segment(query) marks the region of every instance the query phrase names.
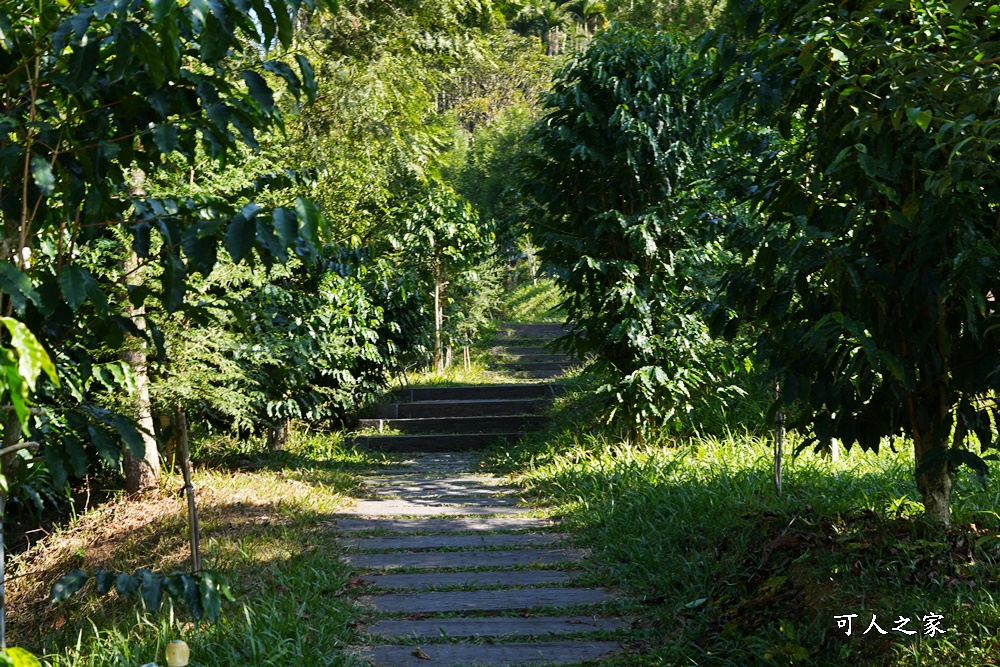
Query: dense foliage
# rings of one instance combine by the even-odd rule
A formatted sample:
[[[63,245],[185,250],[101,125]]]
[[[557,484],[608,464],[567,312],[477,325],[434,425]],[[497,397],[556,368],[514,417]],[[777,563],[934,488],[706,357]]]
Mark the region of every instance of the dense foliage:
[[[1000,418],[994,399],[1000,384],[1000,331],[992,301],[1000,291],[998,280],[1000,188],[996,166],[1000,153],[998,110],[1000,35],[990,3],[883,3],[875,12],[816,1],[799,8],[769,2],[745,12],[748,47],[718,95],[722,108],[733,111],[731,135],[739,150],[731,163],[735,196],[749,201],[761,224],[733,227],[728,240],[744,261],[725,280],[730,308],[757,327],[756,355],[772,376],[780,378],[782,403],[795,409],[794,425],[814,434],[821,447],[834,439],[877,451],[886,437],[912,437],[918,466],[917,482],[929,514],[946,524],[953,467],[966,462],[984,474],[984,462],[967,449],[970,440],[985,449],[993,445]],[[726,43],[719,53],[736,52]]]
[[[531,213],[533,234],[542,242],[541,259],[555,267],[557,280],[567,296],[565,304],[573,331],[562,343],[580,358],[593,354],[592,367],[608,380],[602,391],[609,395],[612,416],[620,409],[636,434],[655,424],[676,424],[706,392],[715,393],[724,379],[716,376],[724,365],[701,319],[688,304],[705,291],[723,255],[711,242],[710,221],[698,216],[699,180],[711,143],[715,111],[701,96],[689,71],[695,64],[682,38],[619,27],[600,34],[586,52],[560,73],[545,101],[547,113],[531,132],[535,150],[526,160],[525,188],[539,207]]]

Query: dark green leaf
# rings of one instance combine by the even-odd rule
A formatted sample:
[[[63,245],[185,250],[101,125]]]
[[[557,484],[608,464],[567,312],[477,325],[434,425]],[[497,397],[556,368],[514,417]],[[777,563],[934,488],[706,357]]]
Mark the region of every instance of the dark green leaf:
[[[302,86],[306,92],[307,98],[310,102],[315,101],[318,91],[318,87],[315,76],[314,70],[308,59],[301,55],[296,55],[296,60],[300,69],[302,77]]]
[[[4,260],[0,260],[0,291],[9,296],[17,311],[22,311],[27,299],[38,305],[40,297],[33,287],[29,278],[14,265]]]
[[[178,144],[179,129],[176,125],[170,124],[161,124],[154,125],[152,132],[155,144],[160,151],[164,154],[168,154],[174,150]]]
[[[250,93],[266,113],[271,113],[274,109],[274,102],[273,93],[263,78],[255,72],[247,70],[243,74],[243,78],[247,85]]]
[[[64,601],[80,590],[86,583],[89,578],[88,574],[82,570],[78,569],[74,569],[61,577],[53,584],[50,596],[50,603],[55,604]]]
[[[106,570],[100,569],[96,571],[96,579],[97,591],[99,595],[105,595],[113,588],[115,581],[115,575],[113,572]]]
[[[112,420],[120,435],[122,441],[135,456],[142,458],[145,454],[145,441],[133,421],[123,415],[117,414],[112,416]]]
[[[136,572],[136,576],[141,578],[141,596],[144,604],[147,611],[154,612],[158,610],[162,604],[163,594],[163,575],[152,572],[146,569],[140,569]]]
[[[256,236],[256,227],[252,219],[260,212],[260,207],[251,203],[244,206],[242,210],[233,218],[227,227],[224,241],[227,249],[235,262],[239,262],[248,255],[252,249]]]
[[[113,465],[117,464],[121,453],[121,447],[103,427],[92,425],[87,427],[92,444],[104,460]]]
[[[139,587],[142,581],[136,576],[123,572],[117,574],[115,581],[115,587],[118,595],[126,597],[134,593]]]

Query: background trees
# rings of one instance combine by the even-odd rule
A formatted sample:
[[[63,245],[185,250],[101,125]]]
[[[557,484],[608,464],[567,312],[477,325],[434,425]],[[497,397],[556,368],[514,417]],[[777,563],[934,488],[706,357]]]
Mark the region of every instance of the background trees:
[[[536,148],[526,160],[525,187],[539,207],[529,214],[532,232],[541,241],[540,259],[555,266],[556,278],[565,293],[569,322],[575,328],[562,342],[580,357],[594,355],[593,366],[606,380],[612,415],[620,410],[635,433],[655,424],[675,423],[715,381],[707,328],[686,305],[707,287],[719,254],[710,244],[705,221],[696,216],[698,194],[695,185],[711,145],[714,112],[697,90],[687,71],[695,64],[682,38],[619,27],[600,34],[584,53],[558,76],[546,101],[547,114],[530,133]]]

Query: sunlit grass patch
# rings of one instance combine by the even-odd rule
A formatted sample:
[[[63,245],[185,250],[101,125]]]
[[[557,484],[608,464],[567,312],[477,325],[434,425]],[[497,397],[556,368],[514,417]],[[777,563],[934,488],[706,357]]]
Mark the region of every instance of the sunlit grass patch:
[[[529,282],[518,287],[508,296],[504,309],[506,320],[527,323],[560,322],[565,320],[566,312],[558,308],[564,298],[553,280],[546,278],[540,278],[533,284]]]

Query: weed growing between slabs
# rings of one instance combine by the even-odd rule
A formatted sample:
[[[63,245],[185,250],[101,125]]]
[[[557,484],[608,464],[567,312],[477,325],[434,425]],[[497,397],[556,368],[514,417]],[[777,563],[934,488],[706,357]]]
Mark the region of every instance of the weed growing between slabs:
[[[953,500],[953,526],[947,533],[924,522],[912,474],[911,446],[898,442],[896,454],[870,455],[855,449],[834,461],[808,452],[786,460],[782,497],[774,494],[770,438],[744,431],[666,437],[637,448],[599,430],[580,432],[587,408],[570,394],[559,404],[556,425],[517,446],[493,451],[489,460],[497,471],[514,473],[529,493],[563,517],[563,527],[574,532],[579,544],[593,549],[588,580],[623,589],[641,602],[636,627],[644,629],[619,665],[995,665],[1000,654],[1000,513],[1000,470],[994,465],[985,492],[968,470],[958,472]],[[938,613],[944,633],[928,636],[924,616]],[[835,617],[853,614],[851,637]],[[884,635],[870,625],[873,617]]]
[[[195,482],[201,521],[203,565],[229,578],[237,603],[224,603],[222,620],[216,624],[193,625],[182,609],[163,608],[158,614],[145,615],[137,598],[97,597],[92,585],[66,603],[53,607],[47,601],[50,585],[61,574],[78,566],[90,572],[97,568],[132,572],[141,567],[167,572],[190,569],[184,498],[172,492],[181,485],[178,476],[167,477],[161,496],[139,501],[112,501],[84,515],[13,561],[14,577],[8,583],[8,619],[12,642],[44,655],[43,663],[52,667],[132,667],[149,662],[163,663],[165,641],[183,637],[191,646],[193,664],[205,666],[324,665],[354,665],[343,649],[354,638],[351,624],[357,613],[348,594],[348,566],[341,562],[330,515],[342,512],[349,495],[357,495],[358,475],[393,464],[379,455],[344,449],[338,436],[296,433],[286,452],[268,453],[263,442],[203,439],[195,443]]]

